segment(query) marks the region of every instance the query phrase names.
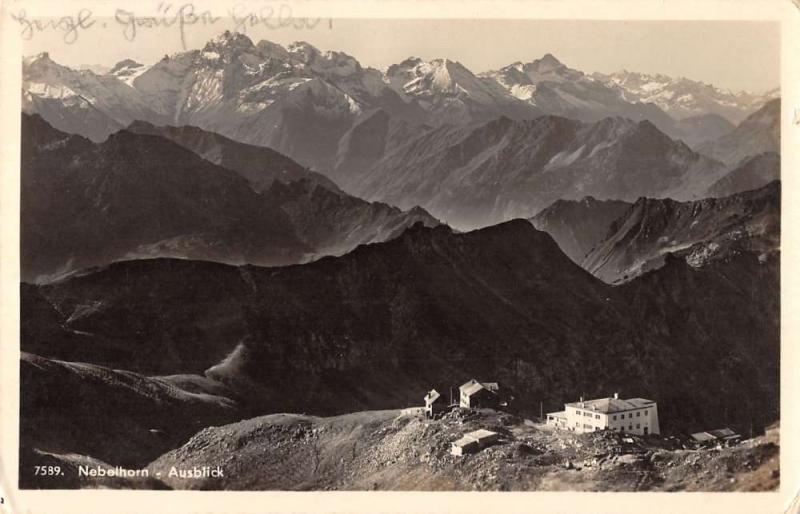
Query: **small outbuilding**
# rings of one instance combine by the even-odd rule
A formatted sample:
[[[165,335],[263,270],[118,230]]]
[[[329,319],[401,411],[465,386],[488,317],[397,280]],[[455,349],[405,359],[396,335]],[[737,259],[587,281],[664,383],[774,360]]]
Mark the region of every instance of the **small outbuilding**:
[[[547,425],[553,426],[559,428],[567,428],[567,422],[566,411],[558,411],[558,412],[547,413]]]
[[[691,434],[692,439],[696,442],[702,445],[714,445],[720,443],[727,445],[735,443],[741,439],[741,435],[736,433],[728,427],[714,430],[695,433]]]
[[[451,450],[451,455],[461,456],[468,454],[475,453],[499,440],[499,434],[485,429],[480,429],[466,434],[458,440],[452,443]]]

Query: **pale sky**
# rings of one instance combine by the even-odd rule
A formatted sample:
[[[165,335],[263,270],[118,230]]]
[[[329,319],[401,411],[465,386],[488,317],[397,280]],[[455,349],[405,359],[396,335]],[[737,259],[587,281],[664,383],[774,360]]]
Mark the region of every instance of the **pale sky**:
[[[528,62],[550,52],[568,66],[588,73],[626,70],[686,77],[733,90],[765,91],[780,86],[780,30],[777,22],[699,21],[635,21],[477,20],[335,20],[323,21],[311,29],[251,27],[245,32],[255,43],[264,38],[282,44],[304,40],[323,50],[339,50],[352,55],[366,66],[382,68],[411,56],[431,59],[444,57],[459,61],[476,73],[501,67],[516,61]],[[125,26],[112,18],[100,18],[91,28],[81,31],[73,44],[64,44],[62,32],[50,29],[34,33],[24,45],[26,55],[48,50],[55,61],[70,66],[89,64],[111,65],[127,57],[149,65],[166,55],[183,50],[178,28],[140,28],[132,42],[122,36]],[[234,26],[232,19],[224,18],[212,24],[191,26],[184,29],[188,49],[201,48],[208,39]]]

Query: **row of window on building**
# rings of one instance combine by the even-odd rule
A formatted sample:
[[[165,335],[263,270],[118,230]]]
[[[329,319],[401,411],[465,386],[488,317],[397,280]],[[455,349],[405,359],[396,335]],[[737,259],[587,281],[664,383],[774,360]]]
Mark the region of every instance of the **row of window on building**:
[[[637,411],[636,413],[636,417],[640,417],[641,413],[641,411]],[[628,418],[633,418],[633,413],[628,413]],[[619,419],[623,419],[625,418],[625,414],[621,414]],[[613,420],[617,420],[617,415],[613,415],[612,418]],[[648,410],[644,410],[644,415],[647,416],[648,414]],[[599,416],[595,416],[598,418],[599,420]]]
[[[583,429],[594,430],[599,430],[604,427],[595,426],[588,424],[583,424]],[[611,430],[623,431],[624,425],[619,427],[607,427]],[[641,429],[641,423],[636,423],[636,429]],[[629,424],[628,430],[634,430],[633,424]],[[578,427],[580,426],[580,422],[576,422],[574,426]]]

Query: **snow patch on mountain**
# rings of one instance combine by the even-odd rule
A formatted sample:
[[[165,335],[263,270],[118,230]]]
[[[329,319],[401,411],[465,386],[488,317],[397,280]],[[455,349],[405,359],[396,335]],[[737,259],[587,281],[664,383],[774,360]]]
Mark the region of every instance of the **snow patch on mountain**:
[[[114,76],[128,85],[133,87],[133,81],[148,69],[149,67],[130,59],[126,59],[119,62],[108,71],[107,75]]]
[[[562,151],[554,155],[547,163],[544,168],[544,171],[549,171],[555,168],[568,166],[577,161],[585,149],[585,145],[581,145],[579,148],[572,152]]]
[[[646,74],[624,70],[611,74],[594,73],[593,78],[617,89],[629,100],[658,105],[663,110],[677,119],[681,119],[702,114],[715,113],[735,123],[741,121],[748,115],[758,109],[766,102],[779,96],[779,90],[775,89],[761,94],[744,91],[735,92],[683,77],[674,78],[661,74]]]

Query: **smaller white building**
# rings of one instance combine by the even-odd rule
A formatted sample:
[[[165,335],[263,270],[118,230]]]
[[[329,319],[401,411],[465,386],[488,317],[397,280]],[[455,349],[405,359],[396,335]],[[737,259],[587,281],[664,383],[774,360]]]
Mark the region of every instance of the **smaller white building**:
[[[558,411],[558,412],[547,413],[547,424],[554,426],[558,428],[567,428],[567,422],[566,411]]]
[[[626,433],[641,435],[660,434],[657,406],[656,401],[640,398],[622,399],[615,393],[613,397],[585,401],[581,398],[578,402],[564,404],[566,410],[547,414],[547,424],[559,428],[564,428],[579,433],[583,433],[601,430],[611,430]]]

